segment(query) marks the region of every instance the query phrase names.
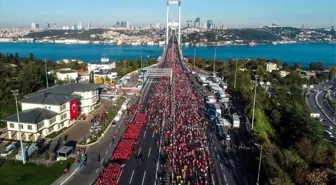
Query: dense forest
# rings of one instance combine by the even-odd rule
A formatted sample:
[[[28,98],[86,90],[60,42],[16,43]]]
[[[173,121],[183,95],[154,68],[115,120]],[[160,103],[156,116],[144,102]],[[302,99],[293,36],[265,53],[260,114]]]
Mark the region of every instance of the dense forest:
[[[308,184],[313,185],[334,185],[336,180],[336,147],[324,139],[323,132],[323,127],[317,119],[310,118],[308,107],[305,105],[304,92],[302,88],[302,84],[313,84],[321,80],[336,76],[336,67],[331,68],[329,73],[319,73],[316,78],[305,79],[300,77],[300,70],[296,69],[299,65],[288,66],[286,63],[284,69],[291,73],[282,79],[278,71],[266,72],[266,60],[262,59],[255,59],[253,60],[242,60],[216,61],[216,71],[227,80],[230,89],[238,93],[245,106],[244,114],[252,119],[253,89],[254,85],[252,81],[258,77],[258,81],[267,81],[271,82],[272,91],[269,93],[259,86],[257,89],[255,119],[255,125],[254,130],[251,134],[251,143],[261,143],[263,147],[263,162],[265,166],[270,183],[276,185],[289,185],[293,184],[304,185]],[[196,59],[195,66],[210,71],[213,69],[213,60]],[[236,89],[233,88],[236,65],[237,63],[237,80]],[[188,58],[190,66],[194,65],[193,58]],[[317,63],[310,66],[316,69],[320,67]],[[273,59],[272,61],[281,65],[280,61]]]

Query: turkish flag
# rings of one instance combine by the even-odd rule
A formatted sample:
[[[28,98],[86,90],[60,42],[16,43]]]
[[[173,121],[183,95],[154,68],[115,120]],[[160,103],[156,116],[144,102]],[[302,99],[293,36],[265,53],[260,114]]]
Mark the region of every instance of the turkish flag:
[[[76,118],[78,114],[78,100],[74,100],[70,102],[70,120],[72,120]]]

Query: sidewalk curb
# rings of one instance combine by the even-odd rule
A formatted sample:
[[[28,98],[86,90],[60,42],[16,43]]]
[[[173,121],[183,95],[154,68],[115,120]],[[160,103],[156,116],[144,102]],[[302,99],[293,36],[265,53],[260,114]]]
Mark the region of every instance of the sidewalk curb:
[[[83,145],[78,144],[77,146],[84,147],[88,147],[98,143],[104,136],[110,128],[112,124],[113,120],[109,123],[109,125],[108,126],[98,139],[98,140],[92,143]]]

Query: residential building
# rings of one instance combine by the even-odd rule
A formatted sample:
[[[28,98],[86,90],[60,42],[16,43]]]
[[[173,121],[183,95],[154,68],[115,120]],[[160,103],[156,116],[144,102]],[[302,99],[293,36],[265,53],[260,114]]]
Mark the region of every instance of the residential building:
[[[281,70],[280,73],[280,77],[284,77],[288,75],[290,72]]]
[[[116,68],[116,63],[114,62],[110,62],[106,63],[88,63],[88,72],[100,72],[102,70],[104,71],[114,69]]]
[[[276,63],[268,62],[266,65],[266,69],[268,72],[272,72],[274,70],[278,70],[277,65]]]
[[[97,81],[95,80],[99,77],[103,77],[104,79],[109,78],[109,79],[113,79],[117,78],[117,72],[115,68],[111,69],[105,70],[102,70],[94,72],[94,80]]]
[[[52,133],[74,124],[77,120],[80,114],[86,114],[94,110],[99,100],[99,85],[95,84],[89,84],[73,83],[59,86],[54,86],[25,96],[23,100],[20,101],[22,110],[19,114],[20,122],[20,130],[16,113],[4,119],[7,123],[8,135],[9,139],[19,139],[19,131],[21,130],[23,140],[31,141],[35,141],[40,138],[42,138]]]
[[[61,70],[57,72],[56,71],[56,76],[58,80],[66,81],[68,82],[72,81],[76,81],[78,77],[78,75],[77,71],[73,70]]]

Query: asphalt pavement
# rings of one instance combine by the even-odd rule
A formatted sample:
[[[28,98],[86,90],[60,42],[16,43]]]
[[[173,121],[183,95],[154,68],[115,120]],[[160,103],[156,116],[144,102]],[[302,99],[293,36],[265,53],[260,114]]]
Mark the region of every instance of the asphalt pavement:
[[[111,158],[112,154],[118,143],[118,142],[124,133],[126,129],[125,122],[129,121],[132,117],[132,115],[124,115],[125,117],[115,125],[110,127],[104,136],[102,136],[101,140],[97,143],[87,148],[87,156],[88,158],[86,166],[84,166],[74,174],[72,178],[67,181],[64,185],[68,184],[69,185],[79,185],[87,184],[92,184],[95,182],[103,168],[103,164],[108,162]],[[132,96],[131,100],[131,104],[133,104],[137,101],[137,97]],[[115,136],[114,143],[112,141]]]
[[[325,129],[331,131],[334,135],[336,138],[336,129],[335,131],[336,124],[332,122],[332,121],[334,117],[334,113],[329,106],[327,100],[326,102],[324,97],[325,97],[327,93],[325,90],[333,86],[331,82],[327,82],[327,83],[320,84],[315,86],[314,89],[310,90],[308,97],[306,97],[306,100],[310,109],[312,113],[318,113],[320,114],[320,118],[322,118],[321,124],[322,124],[327,128]],[[334,129],[330,130],[330,125]]]

